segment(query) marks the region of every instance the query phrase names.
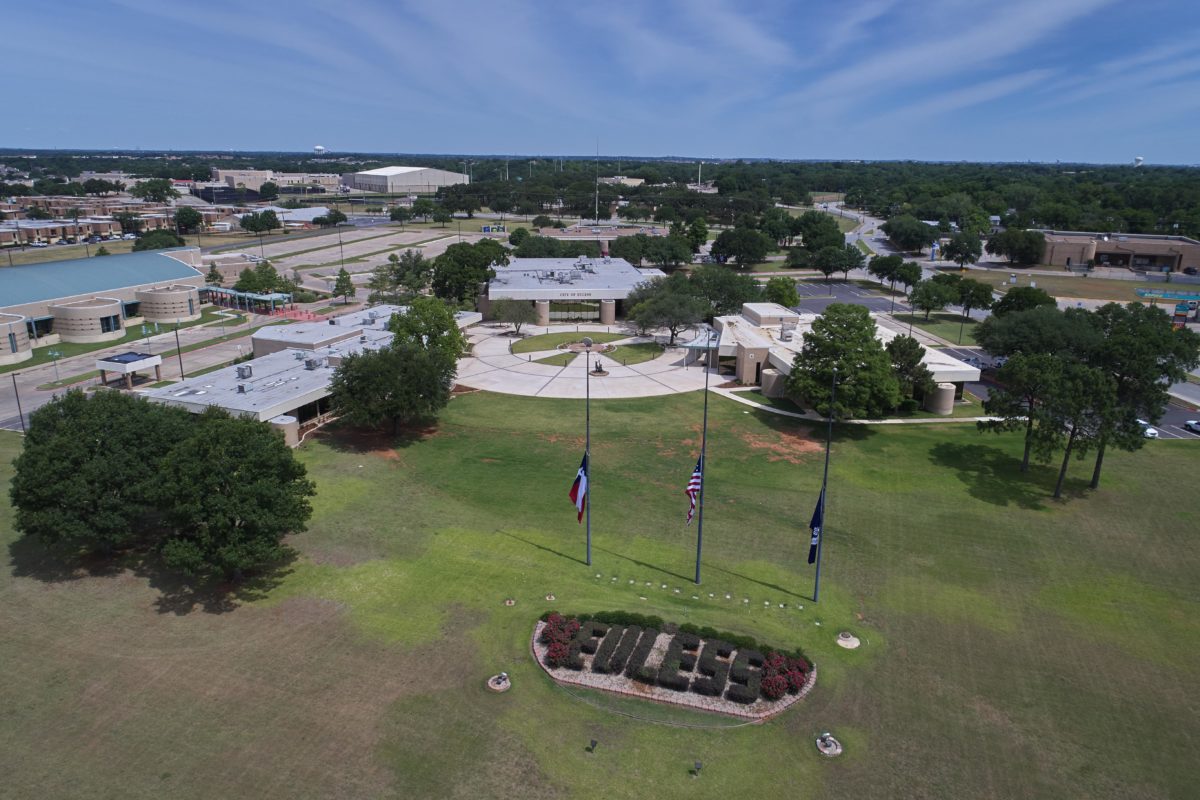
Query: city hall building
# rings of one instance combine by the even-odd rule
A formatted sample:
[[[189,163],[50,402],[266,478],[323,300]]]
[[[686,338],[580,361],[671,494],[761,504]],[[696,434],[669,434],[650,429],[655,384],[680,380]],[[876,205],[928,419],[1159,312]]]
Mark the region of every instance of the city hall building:
[[[0,268],[0,358],[0,364],[18,363],[33,357],[33,348],[65,342],[89,343],[115,340],[125,336],[127,326],[144,322],[187,322],[199,318],[204,275],[198,268],[201,263],[199,248],[171,249],[49,262]]]
[[[622,258],[515,258],[507,265],[494,267],[496,275],[486,286],[485,292],[478,299],[478,308],[489,320],[492,302],[499,299],[529,301],[537,311],[537,324],[545,325],[561,321],[588,321],[611,324],[626,313],[623,302],[635,286],[651,279],[666,276],[660,269],[635,267]]]

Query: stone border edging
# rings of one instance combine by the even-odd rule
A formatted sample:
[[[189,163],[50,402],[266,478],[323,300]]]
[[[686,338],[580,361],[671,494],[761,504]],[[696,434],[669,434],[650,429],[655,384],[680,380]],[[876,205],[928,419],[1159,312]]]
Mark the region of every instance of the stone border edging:
[[[530,640],[530,652],[536,662],[551,680],[559,684],[566,684],[620,696],[633,697],[651,702],[671,705],[702,713],[712,713],[744,719],[759,725],[781,714],[794,704],[805,698],[814,686],[817,678],[817,666],[810,663],[809,679],[796,695],[788,695],[773,703],[765,704],[770,707],[762,713],[751,713],[731,709],[727,711],[712,709],[696,704],[665,697],[660,693],[650,694],[629,690],[596,686],[581,680],[569,680],[570,675],[580,674],[568,669],[561,676],[545,664],[537,652],[537,640],[546,623],[539,619]],[[691,696],[691,692],[673,692],[677,695]]]

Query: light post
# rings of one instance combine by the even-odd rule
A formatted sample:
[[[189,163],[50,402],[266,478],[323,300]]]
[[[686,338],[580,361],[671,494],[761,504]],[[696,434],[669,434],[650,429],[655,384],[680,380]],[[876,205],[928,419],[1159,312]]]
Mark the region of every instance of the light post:
[[[46,353],[52,358],[55,374],[55,383],[60,383],[59,370],[57,366],[57,360],[61,357],[62,353],[55,349],[51,349]]]
[[[590,512],[592,505],[591,495],[593,490],[590,474],[591,463],[590,454],[590,352],[594,341],[589,337],[584,337],[582,341],[585,348],[585,460],[586,468],[584,477],[588,496],[586,503],[586,565],[590,566],[592,562],[591,553],[592,549],[591,538]]]

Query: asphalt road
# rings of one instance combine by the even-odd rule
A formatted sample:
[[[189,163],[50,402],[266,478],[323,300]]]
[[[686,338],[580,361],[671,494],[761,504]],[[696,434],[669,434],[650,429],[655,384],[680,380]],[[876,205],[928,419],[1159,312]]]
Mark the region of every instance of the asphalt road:
[[[802,300],[793,310],[810,313],[822,313],[826,307],[832,303],[850,303],[862,305],[875,312],[888,312],[892,307],[892,300],[884,295],[856,284],[837,280],[827,283],[823,278],[799,281],[796,288]],[[896,299],[895,310],[899,312],[906,312],[908,308],[901,297]]]

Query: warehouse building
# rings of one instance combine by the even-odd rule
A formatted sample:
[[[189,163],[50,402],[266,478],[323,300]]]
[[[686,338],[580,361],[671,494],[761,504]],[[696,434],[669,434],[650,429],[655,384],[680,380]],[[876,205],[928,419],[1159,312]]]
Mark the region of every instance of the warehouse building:
[[[611,325],[618,316],[625,316],[623,301],[636,286],[653,278],[666,277],[662,271],[652,268],[638,268],[621,258],[515,258],[507,265],[493,267],[496,274],[487,285],[484,293],[478,299],[478,308],[489,319],[492,301],[502,299],[530,301],[537,312],[537,325],[547,325],[557,321],[592,321]]]
[[[39,263],[0,269],[0,356],[0,364],[18,363],[32,357],[32,348],[65,342],[91,343],[120,339],[129,325],[151,322],[192,321],[200,316],[200,292],[205,283],[198,248],[178,248],[167,250],[112,255],[104,257]]]
[[[469,183],[469,177],[465,174],[424,167],[402,166],[391,166],[342,175],[342,183],[351,189],[368,192],[393,194],[398,193],[435,193],[439,187]]]
[[[1136,271],[1155,272],[1181,272],[1187,270],[1200,270],[1200,241],[1181,236],[1057,231],[1043,231],[1045,239],[1042,263],[1056,266],[1084,268],[1088,266],[1123,267]]]

